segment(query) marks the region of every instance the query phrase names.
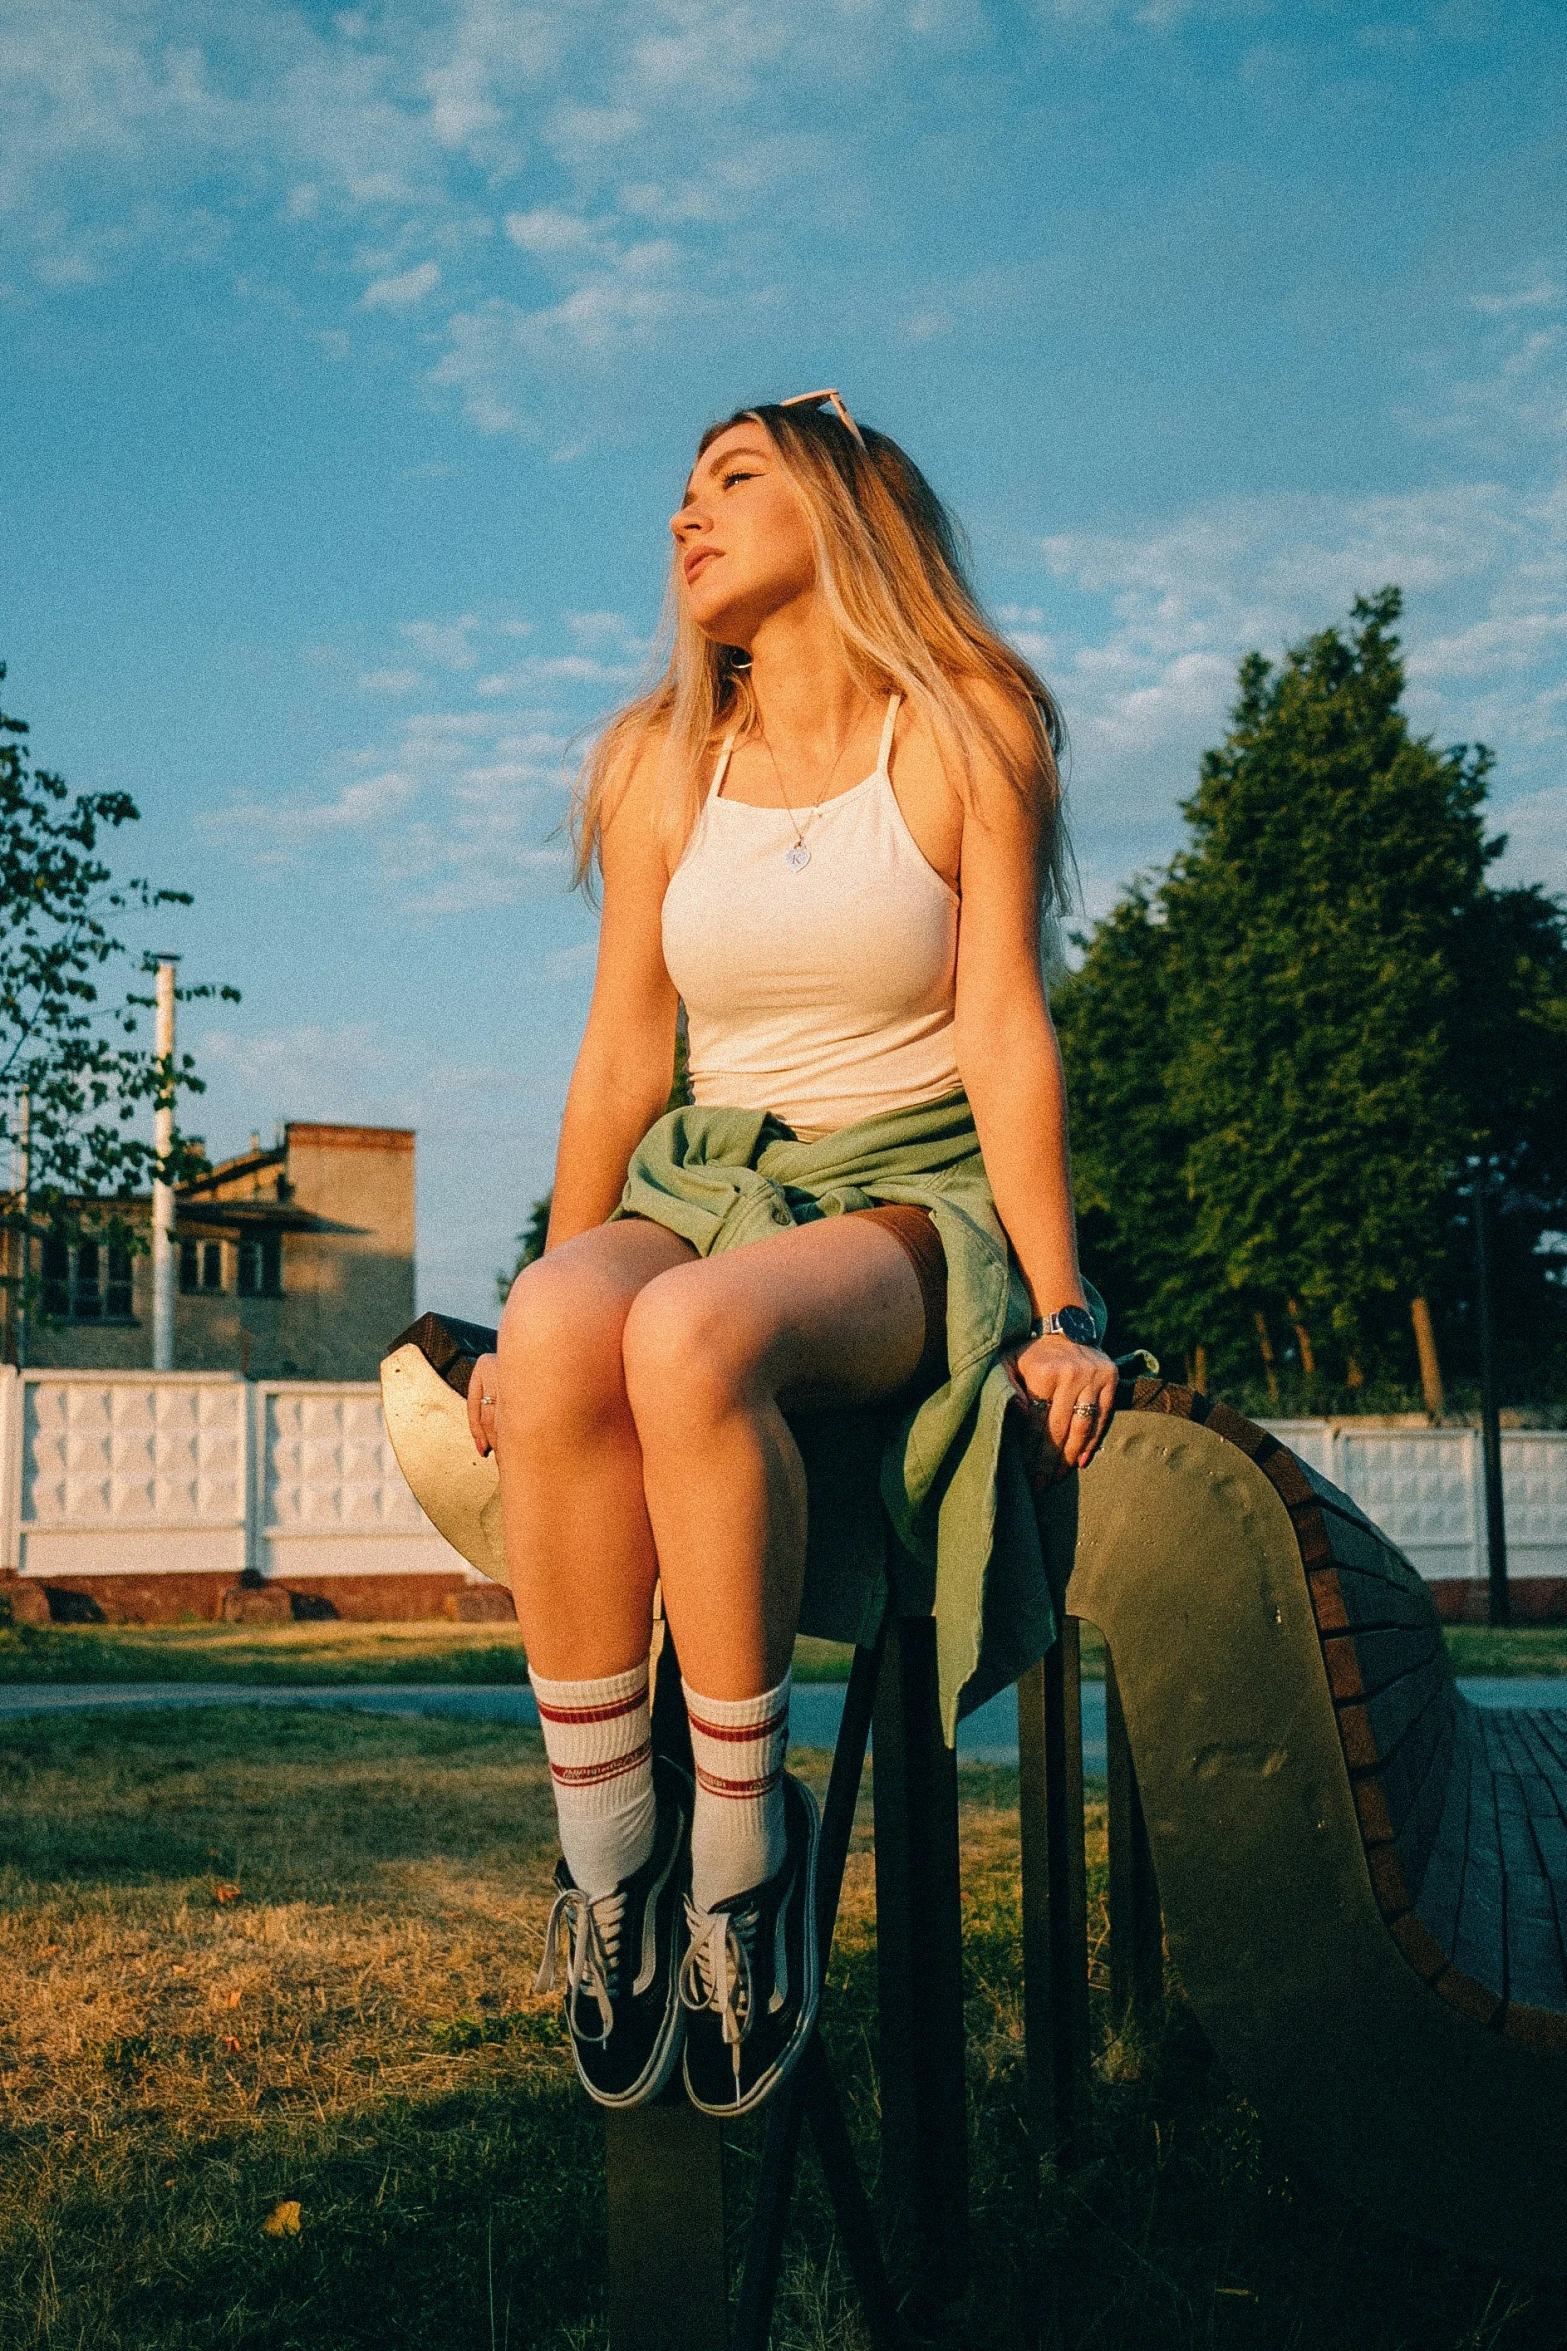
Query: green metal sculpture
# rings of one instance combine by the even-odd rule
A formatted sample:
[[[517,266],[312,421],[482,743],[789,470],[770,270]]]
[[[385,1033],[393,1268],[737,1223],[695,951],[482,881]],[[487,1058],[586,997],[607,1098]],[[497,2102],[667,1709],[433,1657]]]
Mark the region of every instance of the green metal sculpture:
[[[1432,1600],[1417,1574],[1361,1511],[1259,1428],[1189,1392],[1143,1380],[1127,1395],[1091,1473],[1042,1497],[1041,1515],[1072,1613],[1101,1627],[1115,1665],[1175,1968],[1229,2075],[1300,2158],[1386,2220],[1463,2254],[1526,2270],[1567,2273],[1567,1712],[1477,1709],[1455,1689]]]

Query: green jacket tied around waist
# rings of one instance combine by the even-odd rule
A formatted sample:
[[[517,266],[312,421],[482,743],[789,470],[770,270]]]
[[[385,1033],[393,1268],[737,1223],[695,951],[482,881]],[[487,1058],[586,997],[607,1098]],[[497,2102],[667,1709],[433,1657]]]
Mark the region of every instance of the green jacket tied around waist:
[[[914,1401],[792,1412],[789,1419],[804,1456],[809,1494],[807,1566],[800,1630],[818,1637],[865,1644],[874,1639],[889,1598],[902,1614],[935,1614],[941,1718],[949,1742],[959,1717],[1018,1677],[1055,1639],[1055,1614],[1009,1404],[1014,1392],[1001,1356],[1026,1336],[1033,1310],[994,1205],[968,1100],[959,1092],[939,1102],[880,1115],[806,1143],[768,1113],[708,1106],[673,1109],[651,1129],[632,1159],[617,1216],[636,1215],[662,1224],[706,1256],[818,1218],[896,1202],[928,1209],[944,1250],[948,1275],[947,1378]],[[1086,1293],[1102,1335],[1105,1309],[1091,1287]]]

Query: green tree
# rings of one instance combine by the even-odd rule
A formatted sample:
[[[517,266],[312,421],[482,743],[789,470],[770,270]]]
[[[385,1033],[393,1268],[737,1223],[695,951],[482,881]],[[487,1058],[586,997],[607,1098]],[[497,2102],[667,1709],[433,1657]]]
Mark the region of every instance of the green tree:
[[[140,1116],[161,1097],[203,1090],[189,1055],[171,1069],[137,1040],[152,998],[132,993],[116,999],[103,993],[104,972],[128,954],[113,928],[129,912],[190,903],[190,894],[135,879],[117,885],[101,851],[104,837],[139,819],[135,802],[124,792],[72,794],[61,776],[30,764],[26,722],[0,712],[0,1142],[17,1147],[25,1108],[29,1167],[28,1228],[73,1236],[85,1230],[105,1231],[129,1249],[146,1243],[113,1205],[149,1183],[157,1169],[154,1147],[133,1129]],[[21,1200],[12,1195],[1,1213],[8,1233],[24,1223]],[[22,1285],[21,1254],[8,1248],[6,1282],[14,1291]],[[235,988],[182,987],[183,999],[216,995],[237,1001]],[[187,1153],[178,1145],[168,1174],[176,1182],[186,1172]]]
[[[1494,1152],[1532,1196],[1536,1234],[1567,1196],[1559,1137],[1567,1104],[1567,947],[1562,912],[1538,891],[1493,889],[1485,877],[1504,843],[1486,839],[1482,811],[1491,756],[1482,748],[1437,749],[1409,733],[1395,625],[1401,598],[1393,587],[1354,604],[1352,630],[1327,629],[1291,650],[1277,669],[1256,653],[1243,660],[1228,738],[1202,759],[1198,789],[1183,805],[1189,839],[1163,876],[1131,893],[1085,942],[1084,964],[1060,989],[1058,1010],[1073,1106],[1086,1255],[1102,1234],[1108,1268],[1154,1348],[1208,1346],[1229,1372],[1258,1369],[1258,1336],[1290,1334],[1328,1384],[1408,1374],[1410,1299],[1455,1276],[1457,1192],[1477,1152]]]

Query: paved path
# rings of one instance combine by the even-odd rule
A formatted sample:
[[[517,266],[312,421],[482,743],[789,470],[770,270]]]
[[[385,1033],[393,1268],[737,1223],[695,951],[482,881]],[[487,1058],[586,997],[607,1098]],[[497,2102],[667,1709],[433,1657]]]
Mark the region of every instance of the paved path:
[[[238,1705],[348,1709],[384,1714],[494,1721],[537,1727],[537,1708],[530,1688],[516,1684],[269,1685],[194,1683],[108,1683],[0,1684],[0,1720],[64,1712]],[[1009,1689],[978,1710],[959,1726],[958,1751],[964,1761],[1012,1764],[1018,1755],[1016,1693]],[[791,1735],[798,1745],[830,1749],[835,1740],[844,1700],[843,1684],[801,1683],[792,1690]],[[1567,1708],[1567,1678],[1462,1679],[1458,1687],[1483,1706]],[[1102,1777],[1106,1765],[1103,1682],[1085,1679],[1082,1691],[1085,1772]]]

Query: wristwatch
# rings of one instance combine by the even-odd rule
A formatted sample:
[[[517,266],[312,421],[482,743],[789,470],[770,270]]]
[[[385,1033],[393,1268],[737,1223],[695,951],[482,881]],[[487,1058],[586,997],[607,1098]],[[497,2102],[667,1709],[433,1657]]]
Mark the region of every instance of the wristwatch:
[[[1037,1318],[1029,1332],[1030,1342],[1047,1335],[1063,1335],[1075,1345],[1098,1348],[1099,1336],[1094,1317],[1086,1307],[1071,1304],[1050,1315]]]

